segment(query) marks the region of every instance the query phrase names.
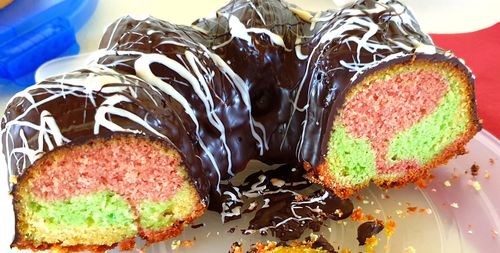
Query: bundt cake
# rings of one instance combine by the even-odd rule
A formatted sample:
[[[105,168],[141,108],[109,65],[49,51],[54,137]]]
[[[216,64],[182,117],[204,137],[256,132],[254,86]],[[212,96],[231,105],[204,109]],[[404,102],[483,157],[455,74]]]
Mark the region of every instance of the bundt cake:
[[[414,17],[404,5],[394,0],[361,0],[341,10],[312,13],[278,0],[234,0],[211,17],[197,20],[192,26],[175,25],[152,17],[138,20],[128,16],[119,19],[108,28],[95,55],[95,62],[88,68],[48,79],[17,94],[10,100],[0,125],[0,161],[10,174],[16,214],[16,235],[12,246],[22,249],[104,250],[119,245],[123,249],[131,248],[137,235],[153,243],[178,235],[183,227],[201,215],[207,207],[220,211],[221,183],[244,169],[250,160],[255,159],[270,164],[284,163],[305,167],[309,180],[322,184],[344,199],[372,182],[384,187],[395,187],[426,178],[430,169],[465,151],[464,146],[480,128],[475,106],[473,74],[459,58],[434,46],[429,36],[421,31]]]

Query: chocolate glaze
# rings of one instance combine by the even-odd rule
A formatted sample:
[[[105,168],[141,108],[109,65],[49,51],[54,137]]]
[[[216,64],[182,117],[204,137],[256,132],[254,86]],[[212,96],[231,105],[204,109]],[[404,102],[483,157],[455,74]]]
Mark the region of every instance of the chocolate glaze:
[[[313,169],[323,162],[335,118],[349,91],[366,76],[380,69],[399,63],[410,62],[416,59],[428,60],[434,62],[449,62],[467,73],[473,84],[473,76],[463,62],[451,54],[435,47],[427,34],[423,33],[409,10],[398,1],[390,0],[375,1],[363,0],[337,12],[331,11],[316,13],[305,12],[282,1],[235,0],[218,11],[215,17],[199,19],[190,26],[178,26],[151,17],[144,20],[135,20],[129,17],[125,17],[111,25],[101,41],[102,56],[98,62],[131,74],[136,74],[134,60],[142,54],[160,53],[180,62],[184,61],[184,54],[190,51],[210,63],[206,50],[214,53],[224,60],[226,66],[215,68],[209,63],[208,67],[216,73],[228,67],[244,80],[243,88],[251,99],[251,119],[263,126],[262,136],[265,140],[264,150],[251,138],[243,138],[245,144],[228,148],[239,148],[233,153],[234,165],[231,172],[241,171],[249,159],[257,159],[267,163],[293,163],[311,165]],[[222,119],[235,119],[223,121],[229,139],[242,138],[240,132],[232,133],[243,128],[232,122],[240,122],[249,115],[240,115],[240,110],[231,110],[221,103],[215,105]],[[222,89],[224,78],[211,80],[210,87],[212,93],[226,95],[229,100],[240,101],[242,95]],[[178,77],[172,69],[153,62],[151,66],[155,75],[168,80]],[[203,112],[205,108],[193,96],[193,91],[182,85],[173,83],[174,88],[182,90],[184,96],[192,98],[193,109]],[[214,136],[202,135],[208,141],[217,139],[219,135],[216,131]],[[229,175],[221,163],[222,180]],[[241,132],[249,132],[248,127]]]
[[[359,243],[359,245],[365,245],[367,239],[377,234],[383,230],[384,226],[382,222],[377,220],[378,221],[369,221],[364,223],[359,226],[357,232],[358,234],[357,239]]]
[[[304,171],[288,165],[284,165],[274,170],[256,172],[247,177],[240,186],[223,185],[223,192],[222,215],[224,223],[241,217],[243,204],[259,200],[260,205],[249,224],[248,228],[242,230],[243,234],[259,233],[263,235],[271,234],[283,241],[298,239],[307,228],[318,232],[325,221],[329,219],[336,220],[347,219],[353,212],[353,203],[349,200],[344,200],[325,190],[313,190],[318,185],[313,185],[304,178]]]
[[[327,217],[336,220],[348,218],[352,211],[352,203],[347,200],[342,200],[331,193],[326,191],[319,191],[310,196],[303,196],[290,193],[280,193],[267,196],[268,207],[262,208],[255,213],[255,218],[250,221],[249,228],[244,232],[245,234],[257,232],[267,236],[269,230],[272,235],[283,241],[298,239],[307,229],[311,229],[315,232],[319,232],[322,223]]]

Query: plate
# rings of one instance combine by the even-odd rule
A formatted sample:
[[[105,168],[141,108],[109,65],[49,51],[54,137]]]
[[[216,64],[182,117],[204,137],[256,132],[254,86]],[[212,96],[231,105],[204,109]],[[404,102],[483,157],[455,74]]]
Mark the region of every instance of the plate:
[[[382,220],[393,219],[396,223],[396,229],[392,237],[388,240],[383,231],[378,235],[379,241],[376,252],[401,252],[414,248],[416,252],[439,253],[451,253],[500,252],[500,200],[499,196],[500,186],[497,182],[500,178],[500,141],[483,129],[467,146],[468,153],[451,160],[448,164],[433,171],[434,178],[424,190],[412,185],[399,189],[385,191],[373,185],[360,193],[364,200],[353,199],[355,207],[360,206],[364,213],[371,214]],[[233,242],[242,242],[246,247],[258,241],[276,240],[270,236],[252,235],[242,235],[241,230],[247,226],[252,214],[245,216],[241,219],[223,225],[219,214],[212,212],[208,212],[193,224],[205,224],[199,228],[187,228],[185,232],[175,240],[193,241],[193,246],[189,248],[182,247],[174,251],[180,253],[227,252]],[[356,233],[359,222],[348,219],[343,222],[329,222],[320,232],[336,247],[347,248],[355,252],[365,251],[364,247],[357,244]],[[6,210],[8,215],[0,228],[1,252],[24,252],[22,251],[9,251],[8,246],[13,236],[14,221],[10,196],[6,194],[6,186],[2,184],[0,200],[0,210]],[[156,244],[147,249],[147,253],[161,253],[172,252],[171,246],[174,240]],[[245,172],[250,173],[263,168],[264,164],[252,163]],[[474,163],[480,168],[477,176],[472,176],[470,169]],[[7,182],[6,173],[2,172],[0,182]],[[229,232],[234,227],[234,233]]]

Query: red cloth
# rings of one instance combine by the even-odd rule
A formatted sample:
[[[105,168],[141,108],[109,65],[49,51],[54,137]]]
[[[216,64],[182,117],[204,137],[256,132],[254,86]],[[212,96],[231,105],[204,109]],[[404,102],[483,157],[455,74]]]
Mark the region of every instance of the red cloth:
[[[461,34],[436,34],[431,36],[438,47],[453,51],[455,55],[465,60],[466,64],[472,69],[476,77],[476,92],[479,116],[483,121],[483,127],[498,138],[500,138],[500,22],[495,25],[479,31]]]

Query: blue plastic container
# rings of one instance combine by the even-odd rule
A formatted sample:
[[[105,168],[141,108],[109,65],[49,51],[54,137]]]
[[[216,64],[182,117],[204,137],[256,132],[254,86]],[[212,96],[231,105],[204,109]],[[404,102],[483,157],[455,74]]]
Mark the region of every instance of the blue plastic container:
[[[39,66],[52,59],[59,57],[79,53],[79,46],[76,40],[76,33],[92,15],[97,4],[97,0],[15,0],[12,4],[0,10],[0,83],[13,83],[23,86],[34,84],[34,73]]]

